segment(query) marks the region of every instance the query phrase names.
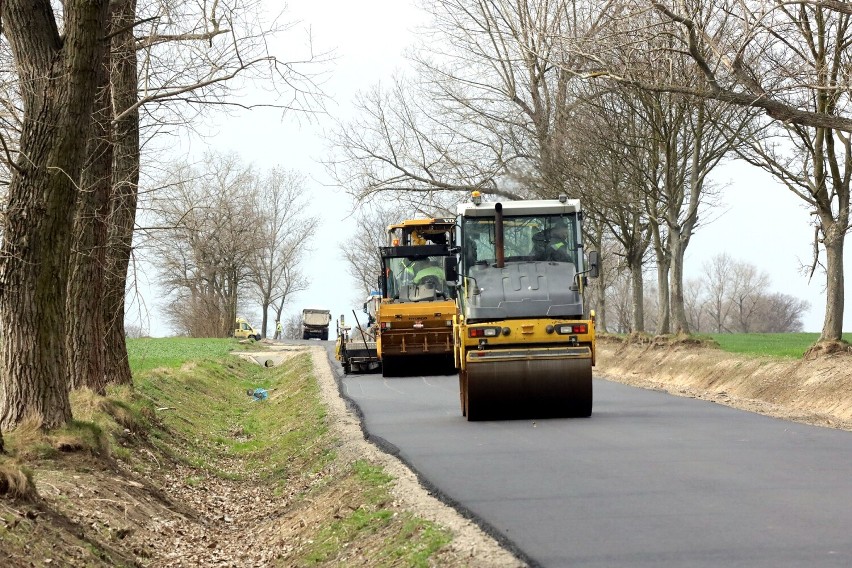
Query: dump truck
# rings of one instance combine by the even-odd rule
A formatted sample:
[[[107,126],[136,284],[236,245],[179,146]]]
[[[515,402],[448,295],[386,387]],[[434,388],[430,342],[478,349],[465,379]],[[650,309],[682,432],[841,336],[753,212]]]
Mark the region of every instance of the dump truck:
[[[331,313],[329,310],[317,309],[304,309],[302,313],[302,339],[316,338],[327,341],[329,333],[329,327],[331,319]]]
[[[337,329],[336,358],[341,364],[345,374],[360,372],[376,372],[382,367],[378,356],[376,338],[377,333],[376,318],[378,304],[381,299],[380,293],[376,291],[369,296],[363,306],[364,315],[361,321],[353,311],[355,327],[348,326],[343,313],[337,322]]]
[[[430,218],[410,220],[388,227],[388,246],[380,247],[381,270],[379,284],[382,298],[378,308],[378,329],[377,346],[384,376],[397,376],[419,372],[454,373],[453,338],[453,320],[456,310],[453,287],[447,283],[455,281],[457,263],[454,255],[455,219]]]
[[[253,326],[243,317],[236,317],[233,335],[234,337],[240,339],[252,339],[258,342],[261,338],[261,333],[253,328]]]
[[[562,196],[552,200],[486,202],[474,191],[471,201],[458,205],[459,287],[457,295],[458,313],[454,322],[455,363],[458,369],[461,412],[468,420],[591,416],[593,402],[592,369],[595,363],[595,336],[594,311],[585,316],[584,295],[588,278],[598,276],[599,256],[595,250],[585,258],[582,235],[582,209],[579,201]]]

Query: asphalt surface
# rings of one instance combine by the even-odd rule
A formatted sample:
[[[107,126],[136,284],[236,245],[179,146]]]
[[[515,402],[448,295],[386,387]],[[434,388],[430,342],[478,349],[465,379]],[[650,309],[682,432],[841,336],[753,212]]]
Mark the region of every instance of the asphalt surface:
[[[384,379],[378,374],[341,376],[339,364],[332,359],[343,393],[359,409],[367,436],[404,460],[436,494],[465,513],[534,566],[561,567],[735,567],[852,567],[852,433],[777,420],[699,400],[683,398],[596,379],[594,412],[592,418],[508,421],[469,423],[460,415],[457,376],[421,376]]]

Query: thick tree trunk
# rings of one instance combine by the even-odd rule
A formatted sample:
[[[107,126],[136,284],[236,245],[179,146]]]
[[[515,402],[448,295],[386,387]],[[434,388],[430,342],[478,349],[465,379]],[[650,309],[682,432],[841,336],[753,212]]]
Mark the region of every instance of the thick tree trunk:
[[[104,395],[106,383],[104,367],[105,327],[101,305],[104,292],[105,264],[108,233],[107,220],[111,185],[112,147],[110,138],[112,113],[109,84],[109,50],[105,42],[101,42],[101,63],[98,68],[96,97],[91,130],[87,146],[87,159],[81,177],[81,189],[74,226],[74,236],[70,270],[66,318],[68,327],[66,339],[68,354],[70,383],[71,389],[85,387]]]
[[[104,299],[106,333],[105,337],[106,349],[105,369],[108,382],[118,384],[132,384],[124,326],[126,284],[132,248],[132,242],[138,198],[139,160],[139,116],[135,106],[138,95],[137,62],[132,24],[134,20],[136,8],[135,0],[113,0],[112,28],[121,31],[112,36],[111,43],[112,61],[110,79],[112,88],[114,113],[117,118],[113,124],[114,134],[113,181],[110,199],[108,269]]]
[[[0,352],[3,388],[0,403],[0,424],[7,429],[15,426],[28,416],[36,418],[45,429],[63,426],[71,417],[65,336],[65,315],[72,230],[80,173],[85,156],[85,145],[80,142],[87,139],[96,83],[97,43],[105,34],[106,0],[67,0],[64,4],[64,38],[60,37],[49,0],[7,0],[1,4],[4,32],[12,48],[24,105],[19,157],[13,169],[8,192],[7,216],[0,258],[0,324],[5,331]]]

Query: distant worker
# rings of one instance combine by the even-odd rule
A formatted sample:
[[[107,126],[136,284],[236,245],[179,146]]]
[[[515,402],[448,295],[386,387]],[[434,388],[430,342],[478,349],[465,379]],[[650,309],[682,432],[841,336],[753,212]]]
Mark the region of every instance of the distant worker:
[[[550,228],[541,231],[533,236],[533,250],[531,254],[537,261],[571,262],[572,260],[568,244],[569,234],[569,226],[568,221],[560,217],[552,219]]]
[[[445,275],[443,268],[430,259],[415,263],[416,272],[413,280],[416,285],[430,285],[440,292],[442,292]]]
[[[278,340],[282,339],[283,331],[283,327],[279,319],[276,322],[276,330],[274,336],[274,340]]]

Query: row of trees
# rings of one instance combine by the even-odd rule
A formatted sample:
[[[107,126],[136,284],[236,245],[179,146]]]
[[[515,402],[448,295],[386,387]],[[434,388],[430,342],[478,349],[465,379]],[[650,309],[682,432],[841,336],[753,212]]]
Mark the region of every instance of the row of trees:
[[[802,317],[810,307],[808,301],[771,290],[769,276],[752,264],[734,260],[724,252],[705,263],[700,277],[687,279],[684,288],[685,311],[690,328],[694,333],[782,333],[802,331]],[[607,303],[610,307],[609,331],[624,333],[632,330],[632,309],[630,299],[630,284],[627,272],[617,272],[616,278],[607,288]],[[656,313],[656,294],[648,293],[644,299],[645,311],[651,314]],[[647,331],[656,331],[658,324],[652,316],[647,322]],[[653,291],[655,285],[651,282],[645,282],[646,290]]]
[[[169,298],[164,312],[173,330],[180,334],[195,337],[223,337],[232,332],[235,318],[247,308],[249,302],[260,306],[262,311],[261,334],[266,337],[271,309],[274,322],[279,320],[290,295],[307,288],[308,281],[299,267],[309,246],[319,220],[307,213],[307,194],[304,190],[305,177],[293,171],[277,167],[262,175],[233,155],[208,154],[198,167],[179,162],[170,168],[163,181],[163,189],[153,194],[149,208],[154,222],[160,229],[153,233],[149,244],[154,264],[159,269],[160,283]]]
[[[841,339],[844,302],[843,243],[849,228],[849,183],[852,176],[852,123],[848,72],[852,46],[852,11],[843,3],[804,0],[793,3],[684,0],[647,3],[637,0],[429,0],[423,4],[433,18],[412,58],[413,72],[359,96],[360,116],[338,126],[331,139],[337,153],[327,164],[329,172],[360,201],[391,191],[403,202],[441,212],[474,188],[495,198],[552,198],[563,192],[584,201],[589,243],[613,258],[605,265],[629,273],[630,330],[645,331],[652,319],[656,333],[692,332],[683,260],[693,234],[713,215],[717,189],[711,181],[714,169],[726,159],[741,159],[767,171],[809,206],[814,224],[814,253],[811,271],[826,270],[826,305],[821,340]],[[655,313],[647,317],[644,274],[655,271]],[[606,326],[606,295],[596,299],[600,322]],[[615,273],[601,277],[603,282],[615,280]]]
[[[260,1],[197,3],[174,0],[153,3],[142,0],[66,0],[60,5],[49,0],[5,0],[0,3],[0,84],[3,100],[0,133],[3,181],[7,191],[3,212],[0,258],[0,325],[4,331],[0,355],[0,429],[13,428],[28,416],[47,428],[62,426],[71,418],[69,389],[87,386],[101,393],[108,383],[131,383],[123,326],[125,290],[133,249],[143,143],[153,146],[154,135],[173,134],[213,108],[229,105],[237,80],[262,78],[281,109],[309,110],[318,97],[309,70],[322,56],[296,57],[289,63],[268,52],[269,38],[283,28],[263,17]]]

